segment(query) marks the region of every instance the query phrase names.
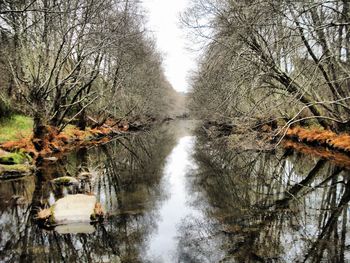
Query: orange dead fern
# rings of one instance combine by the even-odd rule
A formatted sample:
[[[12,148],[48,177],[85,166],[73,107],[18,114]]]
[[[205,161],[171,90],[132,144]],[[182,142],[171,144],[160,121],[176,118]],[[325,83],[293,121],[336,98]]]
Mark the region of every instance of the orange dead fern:
[[[298,127],[293,127],[288,130],[285,137],[309,144],[320,146],[325,146],[337,150],[346,152],[350,152],[350,134],[338,134],[334,132],[327,130],[313,129],[309,129]]]

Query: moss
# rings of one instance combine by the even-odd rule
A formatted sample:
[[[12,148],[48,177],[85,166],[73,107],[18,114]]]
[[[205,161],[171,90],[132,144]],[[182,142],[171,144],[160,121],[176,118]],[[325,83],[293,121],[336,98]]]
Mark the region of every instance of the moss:
[[[24,172],[31,171],[31,170],[33,167],[29,165],[25,164],[16,164],[12,165],[0,164],[0,171],[3,170],[15,170],[20,172]]]
[[[52,180],[52,182],[58,185],[68,185],[77,184],[79,183],[77,179],[73,177],[67,176],[62,176],[64,177],[59,177]]]
[[[13,153],[7,153],[1,156],[0,157],[0,164],[9,164],[7,165],[16,164],[21,164],[31,161],[31,157],[25,153],[21,151]]]
[[[30,136],[32,134],[33,122],[32,118],[26,116],[20,115],[15,115],[8,119],[0,122],[0,143],[8,141],[12,141],[20,139],[26,137]]]
[[[10,179],[19,178],[32,173],[34,172],[34,166],[26,164],[16,164],[12,165],[0,164],[0,179]]]
[[[55,205],[54,205],[50,207],[51,215],[49,218],[48,222],[50,225],[54,225],[55,223],[55,214],[54,216]]]

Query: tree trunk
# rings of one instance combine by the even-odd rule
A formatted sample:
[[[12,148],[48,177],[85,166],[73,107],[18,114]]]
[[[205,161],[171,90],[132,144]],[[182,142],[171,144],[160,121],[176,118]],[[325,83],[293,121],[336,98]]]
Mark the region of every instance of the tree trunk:
[[[45,114],[43,109],[44,109],[42,104],[40,101],[35,103],[34,109],[33,120],[34,118],[33,133],[33,137],[32,141],[35,148],[38,152],[42,151],[45,147],[46,142],[45,138],[46,138],[48,132],[47,128],[47,124],[45,121]]]
[[[284,85],[286,89],[289,93],[294,95],[296,94],[300,94],[299,99],[300,97],[300,102],[304,103],[303,104],[308,106],[308,108],[312,114],[316,117],[316,121],[325,129],[334,128],[325,118],[321,118],[323,117],[320,110],[318,106],[314,104],[314,100],[305,94],[303,94],[302,90],[295,81],[292,80],[289,76],[284,73],[279,71],[280,70],[275,69],[275,70],[276,75],[272,76],[283,85]]]
[[[325,118],[323,118],[320,110],[318,106],[314,104],[315,100],[306,94],[304,94],[303,90],[299,84],[277,66],[274,60],[267,55],[262,47],[257,40],[257,38],[253,34],[250,36],[251,40],[250,42],[246,37],[245,41],[249,46],[260,58],[263,61],[264,65],[268,67],[271,71],[270,76],[284,86],[287,92],[293,95],[298,95],[302,103],[306,105],[312,114],[316,117],[316,121],[323,127],[326,129],[333,127],[331,125]]]
[[[87,120],[86,113],[85,109],[82,109],[81,113],[78,116],[78,125],[77,125],[80,130],[85,130],[87,125]]]

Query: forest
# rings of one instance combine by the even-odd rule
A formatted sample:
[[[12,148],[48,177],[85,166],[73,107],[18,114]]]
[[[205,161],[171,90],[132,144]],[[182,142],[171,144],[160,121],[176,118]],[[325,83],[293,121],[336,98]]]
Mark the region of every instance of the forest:
[[[17,262],[215,263],[252,262],[350,262],[349,208],[350,194],[350,2],[346,0],[118,0],[0,0],[0,262]],[[188,90],[180,93],[169,74],[169,54],[159,46],[160,33],[150,27],[151,16],[157,14],[166,27],[169,48],[180,44],[173,39],[180,37],[175,29],[180,26],[189,41],[187,48],[196,55],[196,67],[188,72]],[[164,8],[182,10],[173,22],[172,13]],[[189,65],[180,64],[181,71]]]
[[[109,0],[105,1],[91,0],[2,0],[0,4],[0,118],[5,119],[14,114],[29,116],[33,119],[33,140],[43,140],[51,127],[60,133],[68,124],[73,124],[83,131],[88,125],[101,126],[109,118],[116,120],[127,118],[132,119],[144,117],[151,118],[165,118],[173,111],[177,99],[182,96],[174,91],[164,75],[161,55],[156,48],[155,41],[146,28],[144,11],[137,1]],[[41,151],[44,145],[39,145],[37,150]]]
[[[348,131],[350,111],[349,103],[350,45],[350,14],[348,1],[320,1],[293,1],[287,0],[277,1],[193,0],[190,7],[182,17],[183,22],[199,48],[204,50],[197,71],[191,75],[191,109],[199,118],[226,121],[241,119],[254,124],[259,120],[264,122],[275,121],[280,125],[288,128],[294,125],[315,126],[337,132]]]
[[[192,118],[223,123],[245,123],[253,127],[269,124],[273,129],[280,127],[273,137],[296,136],[313,140],[312,135],[300,134],[300,130],[290,130],[296,126],[321,129],[336,133],[348,131],[350,108],[349,104],[350,14],[348,1],[241,1],[193,0],[181,15],[181,22],[193,46],[199,55],[197,68],[189,76],[191,89],[186,95]],[[51,0],[5,0],[0,3],[1,56],[0,63],[0,117],[4,119],[14,113],[29,116],[33,119],[33,140],[44,141],[50,127],[61,133],[71,123],[83,131],[88,126],[96,127],[105,124],[108,119],[125,120],[165,118],[176,112],[185,112],[184,95],[176,92],[166,78],[162,64],[162,55],[157,49],[155,40],[145,27],[147,19],[143,8],[138,1],[110,0],[106,1],[90,0],[61,1]],[[45,148],[44,144],[35,143],[37,150]],[[331,139],[333,133],[324,137],[323,141]]]

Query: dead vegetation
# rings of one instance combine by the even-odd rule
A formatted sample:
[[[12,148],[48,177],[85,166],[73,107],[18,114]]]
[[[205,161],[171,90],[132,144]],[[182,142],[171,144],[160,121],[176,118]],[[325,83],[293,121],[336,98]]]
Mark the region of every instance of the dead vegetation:
[[[321,146],[329,148],[335,150],[348,153],[350,152],[350,135],[346,133],[338,134],[329,130],[324,130],[316,128],[309,129],[309,128],[298,127],[294,127],[287,130],[286,134],[286,138],[287,138],[308,144],[314,146]]]
[[[104,213],[101,203],[96,203],[95,206],[94,211],[94,215],[98,217],[102,217],[104,214]]]
[[[341,155],[337,157],[337,163],[341,164],[342,160],[347,165],[350,151],[350,134],[346,133],[341,133],[339,134],[330,130],[326,130],[319,127],[315,128],[296,126],[288,129],[282,137],[281,133],[281,129],[276,122],[266,121],[256,123],[253,125],[249,125],[249,123],[241,120],[235,120],[234,123],[209,122],[205,122],[202,127],[208,137],[215,138],[226,137],[228,145],[233,149],[242,151],[249,150],[273,150],[276,146],[276,142],[281,140],[283,147],[294,147],[303,151],[302,144],[305,144],[308,153],[329,159],[334,158],[334,153],[337,152]],[[314,151],[311,151],[312,147],[316,147]],[[295,146],[292,142],[297,143]],[[328,152],[332,150],[331,154]]]
[[[35,159],[39,156],[43,157],[66,152],[78,147],[96,145],[107,142],[114,136],[122,134],[128,131],[129,126],[124,123],[122,127],[116,125],[113,127],[109,126],[111,119],[101,126],[91,129],[89,128],[84,131],[80,130],[76,126],[71,126],[61,132],[60,132],[55,128],[51,126],[45,126],[45,134],[42,139],[35,139],[31,136],[18,140],[5,142],[0,145],[1,149],[12,152],[20,150],[29,154]],[[40,148],[36,146],[40,144]],[[36,149],[43,149],[39,151]]]
[[[319,147],[306,145],[305,143],[300,143],[293,140],[285,139],[281,144],[284,148],[289,149],[295,150],[304,154],[319,157],[325,159],[338,166],[343,167],[350,169],[350,157],[348,154],[336,151],[330,150],[324,147]]]
[[[42,209],[40,208],[37,214],[36,219],[41,220],[45,220],[49,219],[52,214],[52,212],[50,208]]]

